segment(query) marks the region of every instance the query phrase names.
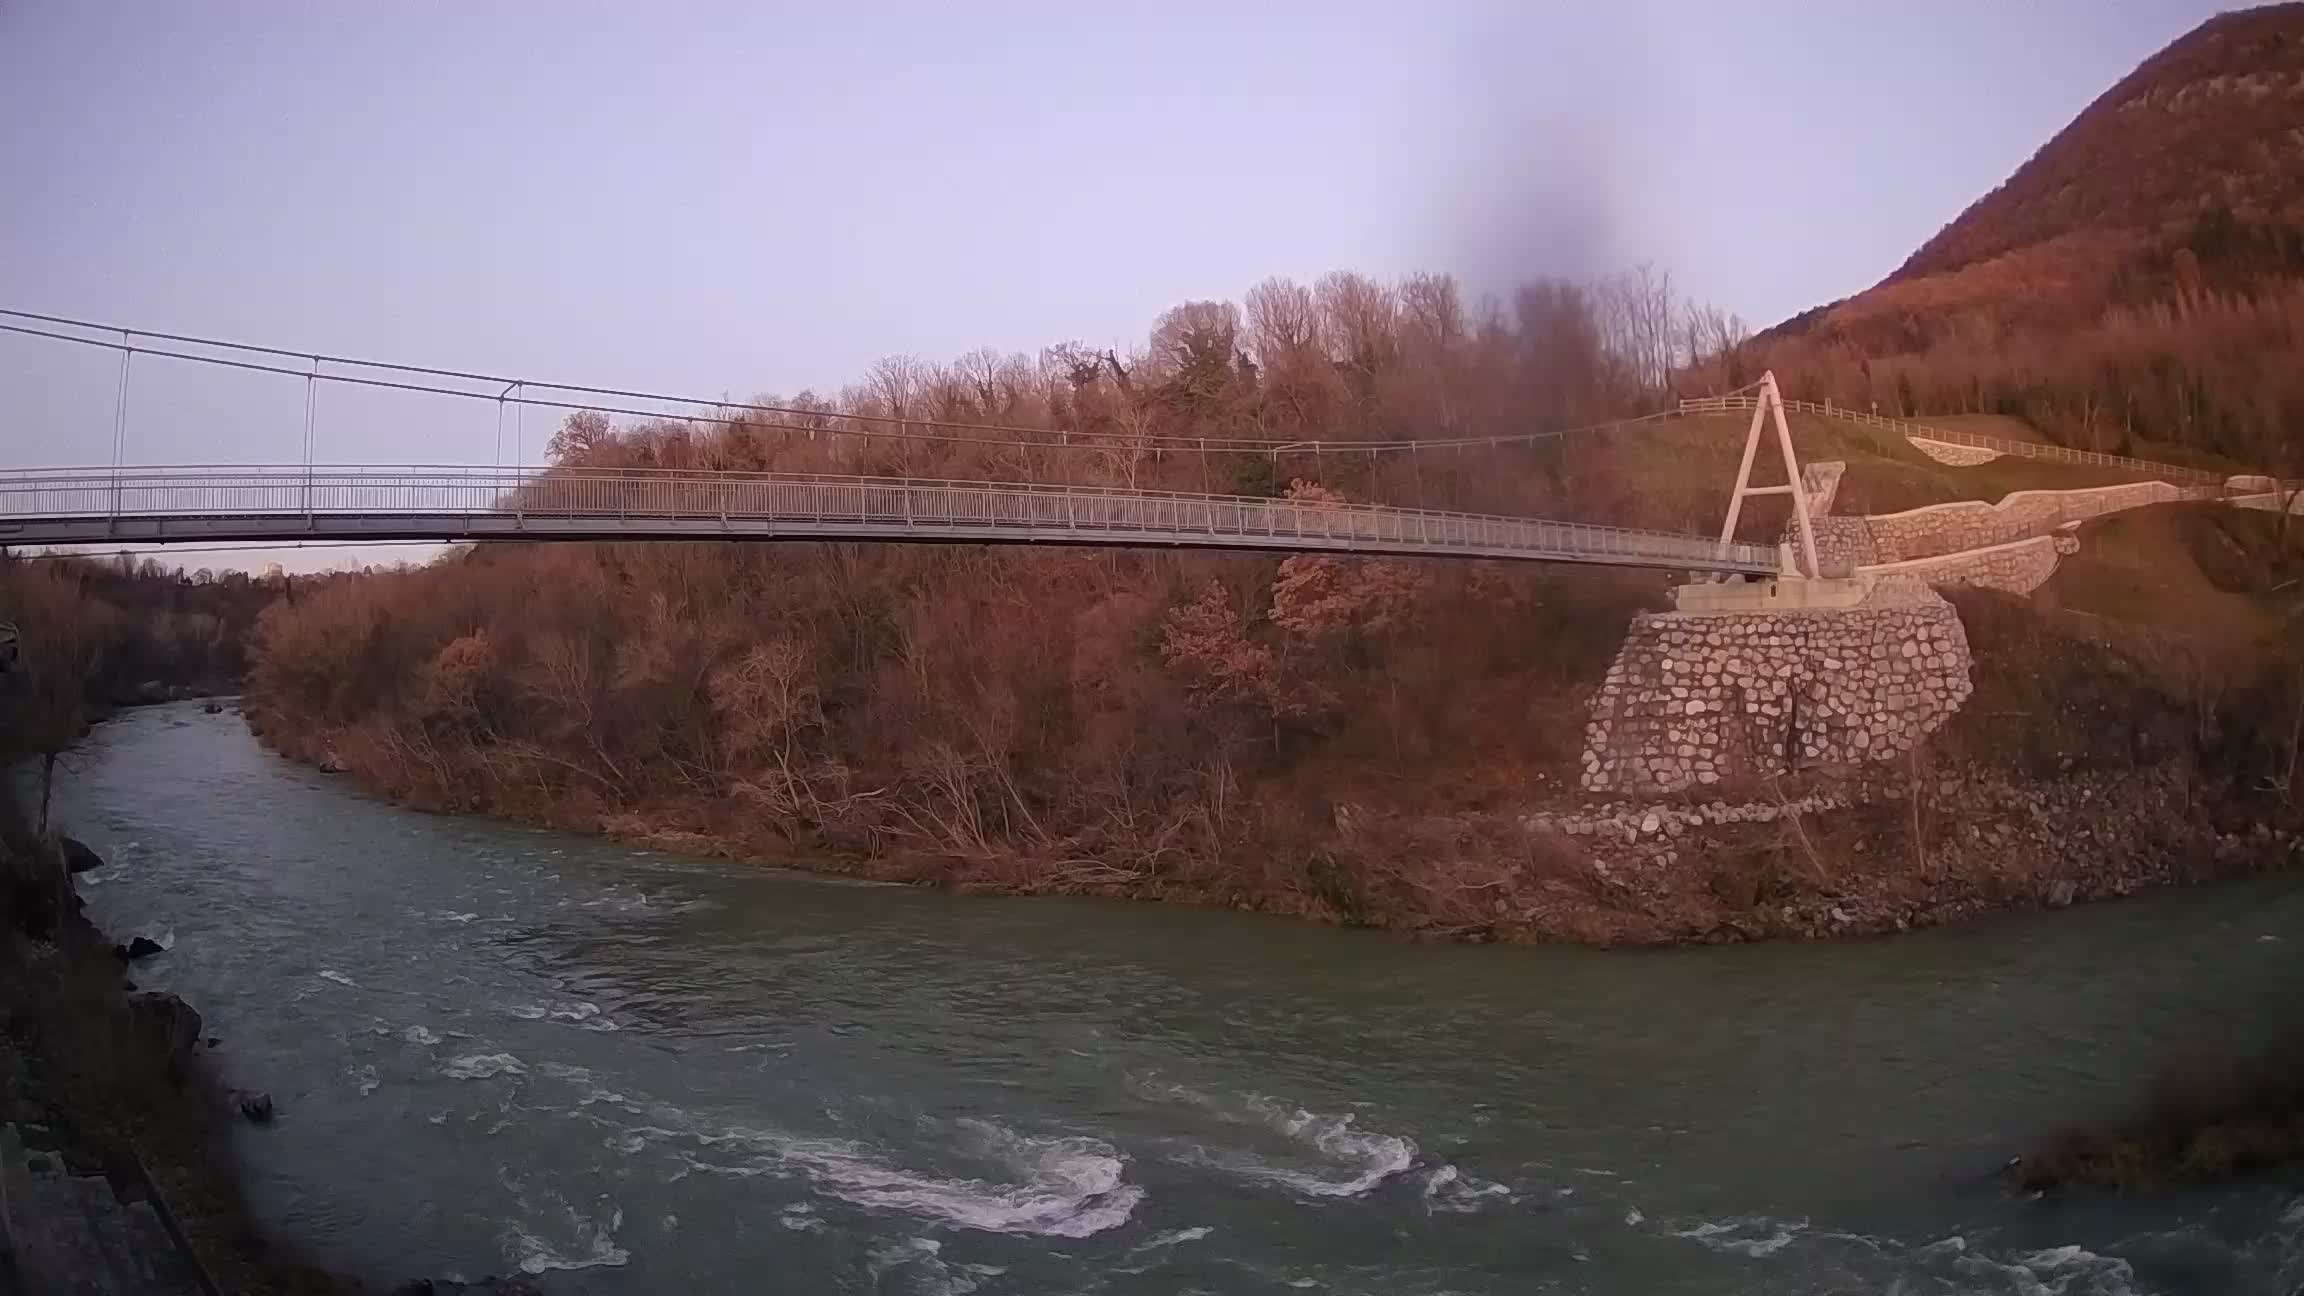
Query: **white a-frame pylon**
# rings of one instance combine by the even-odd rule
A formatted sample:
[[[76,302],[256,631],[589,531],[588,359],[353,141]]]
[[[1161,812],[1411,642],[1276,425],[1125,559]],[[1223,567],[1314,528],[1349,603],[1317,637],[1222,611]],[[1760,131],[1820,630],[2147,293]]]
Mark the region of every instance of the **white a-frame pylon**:
[[[1784,405],[1772,370],[1760,378],[1750,429],[1720,537],[1720,554],[1725,555],[1729,544],[1733,541],[1744,500],[1749,496],[1784,494],[1791,496],[1802,570],[1783,573],[1790,576],[1821,576],[1808,503],[1787,423]],[[1785,485],[1755,486],[1749,484],[1765,424],[1772,418],[1786,476]]]

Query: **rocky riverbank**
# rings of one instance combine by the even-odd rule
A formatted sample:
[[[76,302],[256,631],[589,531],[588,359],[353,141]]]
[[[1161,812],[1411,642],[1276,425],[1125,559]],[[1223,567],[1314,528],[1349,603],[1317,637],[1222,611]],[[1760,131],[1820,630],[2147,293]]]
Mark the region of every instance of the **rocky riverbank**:
[[[202,1056],[225,1042],[203,1034],[199,1012],[173,995],[139,991],[115,944],[83,917],[71,875],[102,863],[79,843],[37,844],[12,831],[0,835],[0,1178],[7,1186],[0,1217],[0,1255],[12,1269],[13,1290],[27,1292],[246,1293],[255,1296],[342,1296],[374,1289],[314,1265],[264,1237],[246,1206],[229,1143],[230,1123],[262,1110],[221,1088]],[[524,1279],[473,1286],[417,1281],[395,1292],[536,1292]]]
[[[2049,908],[2304,865],[2304,815],[2262,798],[2233,798],[2204,785],[2187,762],[2027,775],[2004,766],[1935,762],[1822,770],[1734,799],[1693,792],[1664,800],[1593,800],[1565,792],[1532,808],[1425,815],[1358,801],[1330,803],[1325,822],[1251,845],[1270,861],[1262,871],[1207,875],[1076,867],[1021,855],[992,861],[939,855],[762,852],[754,841],[685,806],[639,807],[585,819],[537,818],[547,827],[593,831],[643,847],[992,894],[1082,894],[1247,908],[1439,939],[1641,946],[1870,935],[1950,922],[1998,911]],[[273,744],[327,772],[361,776],[333,750]]]
[[[2147,1104],[2127,1118],[2065,1128],[2007,1167],[2005,1176],[2018,1190],[2101,1189],[2141,1191],[2226,1180],[2255,1174],[2304,1158],[2304,1034],[2291,1034],[2253,1055],[2193,1054],[2163,1072]]]
[[[2036,780],[1980,768],[1872,772],[1839,782],[1814,781],[1779,798],[1755,801],[1618,802],[1523,817],[1520,826],[1534,839],[1583,860],[1620,917],[1614,939],[1648,943],[1871,934],[1945,922],[2001,909],[2050,908],[2304,864],[2304,826],[2294,817],[2238,819],[2219,811],[2180,766],[2069,773]]]

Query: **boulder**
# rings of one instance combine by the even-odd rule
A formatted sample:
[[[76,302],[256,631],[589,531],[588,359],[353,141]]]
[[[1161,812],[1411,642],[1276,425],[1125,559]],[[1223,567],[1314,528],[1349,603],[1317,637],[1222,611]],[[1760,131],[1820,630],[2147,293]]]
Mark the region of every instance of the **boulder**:
[[[2047,902],[2050,907],[2061,908],[2071,905],[2076,897],[2076,886],[2071,880],[2058,880],[2051,884],[2047,896]]]
[[[205,703],[202,709],[205,714],[213,715],[222,713],[224,708],[221,703],[212,700]]]
[[[67,836],[59,836],[56,841],[70,873],[78,874],[102,867],[105,862],[92,848],[74,838]]]
[[[135,1030],[164,1053],[169,1076],[180,1078],[186,1071],[194,1048],[201,1036],[202,1021],[197,1011],[174,995],[161,992],[143,992],[128,996],[127,1007]]]
[[[317,767],[322,774],[339,774],[345,772],[348,768],[339,755],[332,750],[324,753]]]
[[[164,948],[156,942],[144,936],[137,936],[124,945],[115,945],[114,950],[115,956],[124,962],[133,962],[164,952]]]
[[[268,1093],[257,1091],[244,1091],[236,1094],[237,1106],[242,1116],[255,1124],[269,1124],[275,1116],[274,1101]]]

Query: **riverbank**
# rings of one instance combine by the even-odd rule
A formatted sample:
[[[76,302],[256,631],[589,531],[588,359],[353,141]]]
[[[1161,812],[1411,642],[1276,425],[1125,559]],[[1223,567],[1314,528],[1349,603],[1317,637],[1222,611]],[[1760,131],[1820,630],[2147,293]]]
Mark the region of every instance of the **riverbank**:
[[[0,943],[0,1115],[20,1134],[31,1170],[101,1178],[120,1205],[117,1225],[87,1224],[89,1238],[109,1232],[164,1253],[125,1257],[108,1248],[75,1257],[70,1252],[80,1224],[57,1228],[50,1262],[147,1265],[174,1291],[222,1290],[272,1296],[335,1296],[363,1291],[267,1242],[247,1211],[228,1141],[228,1100],[198,1056],[213,1043],[201,1033],[200,1015],[173,995],[140,993],[105,937],[85,917],[61,857],[15,838],[0,847],[0,867],[8,879]],[[19,1202],[15,1226],[38,1233],[44,1220]],[[100,1212],[103,1200],[83,1189],[78,1196]]]
[[[1920,766],[1814,774],[1773,788],[1767,798],[1590,802],[1564,795],[1530,806],[1433,814],[1344,800],[1327,805],[1328,822],[1236,842],[1230,856],[1258,861],[1246,866],[1129,869],[1026,852],[974,856],[898,851],[876,855],[850,850],[770,850],[725,806],[698,799],[611,810],[557,804],[482,811],[547,829],[593,833],[641,848],[978,894],[1087,896],[1227,907],[1438,939],[1642,946],[1876,935],[2013,910],[2053,908],[2304,865],[2304,818],[2273,801],[2230,797],[2185,761],[2029,774],[2006,766],[1940,758]],[[251,725],[273,751],[390,796],[395,789],[359,756],[373,747]],[[417,796],[412,808],[442,809]]]
[[[377,1289],[314,1265],[265,1234],[250,1208],[230,1142],[232,1122],[243,1118],[239,1096],[225,1090],[203,1057],[224,1042],[203,1032],[201,1014],[173,994],[140,991],[112,942],[86,918],[64,853],[12,830],[0,835],[0,1122],[0,1173],[7,1177],[5,1228],[20,1289],[29,1294],[63,1289],[255,1296],[372,1296]],[[467,1291],[463,1284],[415,1281],[393,1289],[396,1295]],[[534,1296],[532,1284],[512,1279],[469,1288],[506,1296]]]
[[[2063,1129],[2009,1169],[2010,1182],[2023,1191],[2099,1188],[2136,1192],[2232,1180],[2304,1159],[2304,1034],[2291,1033],[2268,1048],[2240,1057],[2194,1056],[2164,1071],[2147,1105],[2132,1117]]]
[[[2283,602],[2304,554],[2268,520],[2227,510],[2141,518],[2029,597],[1955,592],[1969,659],[1967,700],[1918,747],[1889,761],[1735,777],[1635,807],[1578,792],[1593,701],[1636,614],[1658,604],[1660,576],[1301,557],[1273,560],[1034,552],[590,546],[492,548],[429,568],[336,582],[265,616],[247,699],[250,722],[276,751],[414,809],[480,815],[677,851],[965,891],[1089,895],[1223,906],[1435,938],[1651,945],[1875,932],[2258,872],[2292,862],[2304,818],[2304,670]]]
[[[1110,1291],[1116,1296],[1208,1291],[1621,1291],[2069,1290],[2185,1296],[2285,1296],[2304,1273],[2277,1248],[2300,1183],[2283,1174],[2144,1197],[2010,1195],[1992,1172],[2060,1125],[2132,1112],[2175,1041],[2271,1038],[2304,994],[2304,871],[2043,913],[2007,913],[1882,940],[1797,941],[1624,953],[1563,945],[1454,947],[1182,905],[964,898],[925,888],[851,886],[465,816],[417,815],[262,750],[235,719],[189,705],[127,713],[95,734],[57,806],[112,863],[86,891],[102,926],[175,938],[137,979],[182,993],[227,1043],[208,1057],[227,1083],[276,1093],[281,1123],[237,1138],[257,1212],[324,1262],[382,1284],[406,1273],[582,1266],[544,1277],[599,1296],[775,1287],[797,1291]]]

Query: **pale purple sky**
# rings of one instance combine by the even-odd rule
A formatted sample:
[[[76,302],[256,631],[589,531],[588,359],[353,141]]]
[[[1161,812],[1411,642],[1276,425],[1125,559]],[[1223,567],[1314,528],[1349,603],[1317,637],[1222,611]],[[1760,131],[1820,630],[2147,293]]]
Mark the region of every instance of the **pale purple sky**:
[[[2220,6],[2188,0],[1956,0],[1941,4],[1288,2],[793,4],[316,4],[0,0],[0,305],[161,329],[463,368],[711,395],[835,389],[880,356],[1140,339],[1159,310],[1191,297],[1237,297],[1263,275],[1454,270],[1476,285],[1655,261],[1695,293],[1764,323],[1872,284],[2138,62]],[[146,462],[295,460],[303,396],[290,383],[190,378],[152,366],[132,400],[129,458]],[[113,360],[0,335],[0,466],[109,460]],[[320,429],[324,461],[488,462],[494,415],[345,399]]]

